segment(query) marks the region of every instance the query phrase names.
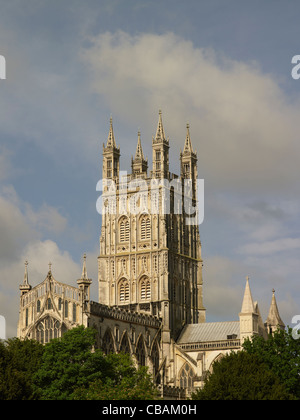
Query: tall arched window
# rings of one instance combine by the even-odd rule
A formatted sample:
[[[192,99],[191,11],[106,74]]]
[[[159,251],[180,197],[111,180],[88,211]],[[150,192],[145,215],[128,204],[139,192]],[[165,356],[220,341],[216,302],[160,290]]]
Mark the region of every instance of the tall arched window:
[[[64,316],[67,317],[68,317],[68,302],[69,301],[65,300],[64,311]]]
[[[141,300],[150,300],[151,298],[151,287],[149,278],[145,277],[141,279],[140,284],[140,296]]]
[[[123,217],[120,221],[119,226],[119,234],[120,242],[125,242],[129,241],[129,221],[127,217]]]
[[[141,218],[140,229],[140,234],[141,240],[143,240],[150,239],[151,235],[151,226],[150,217],[148,216],[144,216]]]
[[[73,322],[76,322],[77,314],[77,307],[75,303],[73,303]]]
[[[125,332],[125,334],[123,336],[120,347],[120,352],[124,352],[125,353],[130,354],[130,346],[128,336]]]
[[[37,300],[37,312],[40,312],[41,308],[41,304],[40,300]]]
[[[105,354],[113,353],[115,352],[113,338],[110,329],[107,329],[104,335],[102,343],[102,349]]]
[[[151,354],[151,358],[153,366],[153,377],[155,381],[156,385],[160,383],[160,378],[158,374],[157,376],[159,365],[159,350],[158,346],[157,341],[155,341],[152,348]]]
[[[142,335],[139,339],[139,340],[136,347],[136,355],[139,367],[140,366],[145,366],[146,362],[146,357],[145,348],[143,342],[143,340]]]
[[[127,279],[124,279],[120,281],[119,286],[119,302],[122,303],[129,301],[129,283]]]
[[[182,367],[180,374],[180,387],[188,390],[188,392],[191,392],[193,388],[193,384],[195,375],[193,370],[188,363],[184,363],[186,364]]]
[[[47,308],[48,310],[53,309],[52,304],[51,298],[48,298],[47,301]]]

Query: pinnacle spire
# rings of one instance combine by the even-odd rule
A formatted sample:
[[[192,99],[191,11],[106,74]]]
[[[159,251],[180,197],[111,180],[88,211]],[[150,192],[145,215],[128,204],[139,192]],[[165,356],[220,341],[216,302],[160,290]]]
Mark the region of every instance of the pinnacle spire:
[[[246,280],[246,284],[245,289],[242,306],[241,311],[241,313],[252,313],[255,311],[254,306],[253,300],[250,288],[249,282],[249,278],[247,275]]]
[[[141,143],[141,134],[139,130],[138,135],[138,139],[136,151],[134,159],[132,156],[132,173],[136,175],[138,175],[142,173],[147,173],[148,163],[148,161],[144,156]]]
[[[86,255],[84,252],[83,259],[82,274],[80,279],[77,280],[77,282],[79,285],[82,284],[88,284],[92,283],[92,279],[88,278],[87,272],[86,261]]]
[[[112,117],[110,117],[110,126],[108,138],[107,142],[106,147],[112,147],[116,148],[116,144],[113,130]]]
[[[155,137],[155,141],[166,141],[166,138],[163,126],[162,119],[162,112],[163,111],[159,110],[159,119],[156,133]]]
[[[271,327],[275,328],[278,326],[283,327],[284,329],[285,325],[281,319],[277,305],[276,299],[275,296],[275,291],[273,288],[272,293],[272,297],[271,304],[269,309],[269,313],[266,321],[267,325],[271,326]]]
[[[27,270],[28,265],[28,261],[26,260],[24,264],[25,265],[24,278],[23,284],[24,286],[27,285],[25,286],[29,285],[28,278],[28,268]]]
[[[134,160],[135,159],[136,161],[136,159],[140,159],[144,160],[144,158],[141,142],[141,134],[139,130],[138,135],[138,139],[136,151]]]
[[[189,124],[187,124],[186,129],[187,127],[187,132],[185,141],[184,150],[183,148],[183,153],[193,153],[193,151],[190,135],[189,128]]]
[[[24,264],[25,264],[24,277],[23,283],[21,284],[19,288],[21,291],[22,295],[30,290],[31,290],[31,285],[29,284],[28,277],[28,261],[26,260]]]
[[[82,276],[81,278],[85,280],[88,279],[87,275],[86,260],[86,254],[84,254],[83,259],[83,263]]]

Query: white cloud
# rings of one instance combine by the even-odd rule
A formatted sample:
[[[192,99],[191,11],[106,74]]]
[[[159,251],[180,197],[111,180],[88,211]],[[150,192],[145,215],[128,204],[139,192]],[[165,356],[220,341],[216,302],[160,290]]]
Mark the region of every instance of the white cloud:
[[[165,128],[171,139],[171,146],[182,147],[185,135],[185,124],[189,119],[193,144],[198,151],[199,165],[199,176],[204,175],[209,179],[211,185],[221,188],[246,190],[253,188],[257,191],[267,188],[276,191],[297,184],[299,146],[297,124],[299,106],[290,104],[277,82],[270,75],[262,73],[256,64],[238,62],[217,54],[210,50],[195,48],[193,44],[171,33],[162,35],[144,34],[131,36],[123,32],[101,34],[91,39],[91,46],[82,51],[82,58],[91,72],[92,89],[100,94],[103,99],[119,117],[140,127],[142,122],[142,135],[145,131],[149,142],[155,129],[157,110],[162,107],[164,114]]]
[[[261,242],[255,242],[246,244],[239,249],[239,252],[246,254],[260,255],[261,256],[274,254],[279,252],[283,252],[287,251],[296,250],[300,248],[300,238],[281,238],[276,240]]]
[[[57,243],[52,240],[41,240],[45,232],[61,233],[66,228],[66,219],[54,208],[46,204],[39,210],[35,212],[29,204],[20,200],[12,186],[7,186],[1,188],[0,201],[0,311],[6,320],[7,336],[15,336],[18,317],[19,293],[19,285],[23,282],[24,264],[25,259],[29,261],[29,282],[33,286],[43,281],[47,274],[49,261],[51,260],[53,273],[57,280],[66,283],[76,285],[76,279],[80,278],[81,272],[80,262],[75,262],[69,253],[60,249]]]
[[[38,211],[34,211],[30,205],[27,202],[25,211],[26,217],[29,223],[37,229],[40,230],[40,229],[45,230],[49,232],[61,233],[65,230],[67,223],[67,219],[60,214],[56,208],[52,207],[45,203],[41,207]]]

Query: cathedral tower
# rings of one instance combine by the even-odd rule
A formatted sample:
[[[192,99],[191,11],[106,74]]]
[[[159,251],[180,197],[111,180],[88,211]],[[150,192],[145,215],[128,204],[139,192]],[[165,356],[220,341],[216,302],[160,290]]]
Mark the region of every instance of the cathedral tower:
[[[122,307],[131,311],[140,312],[161,318],[163,322],[163,334],[166,343],[172,338],[176,338],[185,324],[205,322],[205,311],[202,300],[202,269],[201,246],[198,226],[186,225],[182,199],[184,194],[182,187],[184,178],[192,176],[196,180],[196,155],[192,149],[189,131],[187,136],[185,149],[181,157],[183,170],[180,177],[169,173],[169,141],[166,137],[160,111],[156,135],[152,142],[153,156],[153,170],[147,178],[147,161],[143,154],[140,133],[138,139],[135,156],[132,160],[132,174],[127,176],[127,181],[130,181],[130,188],[123,190],[120,185],[115,188],[113,198],[110,194],[103,195],[105,210],[102,215],[102,224],[100,240],[100,254],[98,260],[99,302],[109,306]],[[111,124],[109,138],[112,145],[111,153],[116,153],[116,158],[119,158],[119,148],[117,154]],[[108,159],[107,146],[103,151],[103,161]],[[165,212],[164,200],[167,196],[170,205],[165,208],[170,211]],[[108,165],[103,163],[104,172]],[[185,165],[190,164],[190,171]]]

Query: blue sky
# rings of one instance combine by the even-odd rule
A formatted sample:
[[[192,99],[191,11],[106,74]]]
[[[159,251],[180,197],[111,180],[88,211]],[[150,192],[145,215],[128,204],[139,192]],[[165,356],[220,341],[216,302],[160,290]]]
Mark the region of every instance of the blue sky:
[[[28,258],[30,282],[33,286],[45,279],[50,259],[56,280],[74,284],[81,273],[82,254],[87,252],[88,272],[93,279],[93,299],[97,300],[97,256],[99,251],[100,217],[96,211],[96,185],[101,176],[102,144],[107,139],[110,115],[113,119],[116,140],[121,149],[121,167],[130,171],[130,158],[135,149],[139,129],[144,151],[151,163],[151,140],[157,127],[158,110],[162,109],[164,128],[170,139],[171,170],[178,173],[179,151],[184,145],[186,122],[190,124],[192,143],[198,154],[198,176],[205,179],[205,218],[200,230],[204,263],[204,299],[208,320],[232,320],[238,318],[246,277],[249,274],[253,297],[257,300],[265,321],[274,286],[279,308],[284,322],[291,325],[291,318],[299,313],[300,295],[299,285],[300,259],[299,140],[300,82],[291,78],[291,58],[299,53],[299,1],[184,1],[167,0],[157,1],[112,0],[106,1],[0,0],[0,54],[6,57],[7,79],[0,82],[0,312],[6,318],[8,335],[15,335],[18,315],[19,285],[23,281],[24,261]]]

